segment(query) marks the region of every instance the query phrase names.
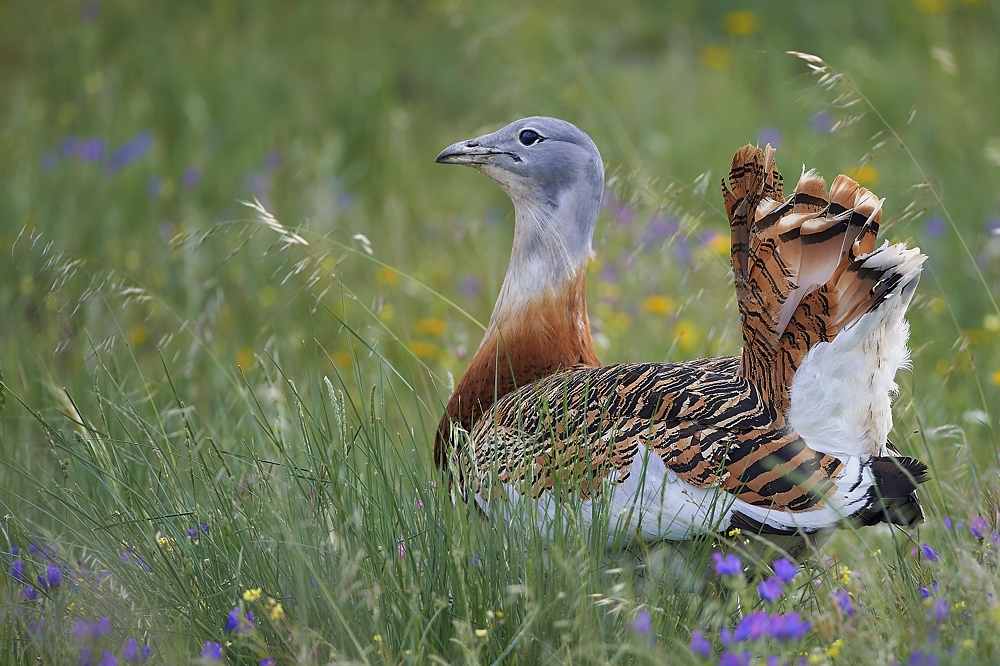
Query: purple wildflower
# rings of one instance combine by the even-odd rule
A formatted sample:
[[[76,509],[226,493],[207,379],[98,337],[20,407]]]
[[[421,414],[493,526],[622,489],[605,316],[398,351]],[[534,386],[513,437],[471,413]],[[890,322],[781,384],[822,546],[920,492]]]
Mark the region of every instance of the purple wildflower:
[[[282,151],[274,149],[267,152],[263,157],[262,164],[265,170],[269,172],[276,171],[281,165],[283,161]]]
[[[909,657],[907,661],[907,666],[937,666],[938,662],[937,654],[931,653],[925,654],[916,649]]]
[[[1000,237],[1000,217],[994,217],[988,218],[985,222],[985,226],[987,233],[991,235]]]
[[[107,148],[107,142],[105,138],[94,138],[78,139],[73,149],[73,157],[81,162],[92,163],[101,160],[105,153]]]
[[[601,280],[608,283],[616,284],[619,280],[619,272],[617,267],[611,264],[607,264],[601,268],[600,275]]]
[[[942,518],[942,522],[947,530],[953,530],[953,525],[952,521],[948,515],[944,515]]]
[[[943,218],[939,216],[932,216],[925,221],[925,233],[932,238],[938,238],[945,232],[945,222]]]
[[[782,662],[780,656],[776,655],[769,655],[766,660],[766,666],[781,666]]]
[[[138,644],[135,639],[131,637],[127,639],[122,651],[122,657],[127,660],[132,661],[139,661],[139,655]]]
[[[459,289],[462,294],[468,297],[474,297],[479,295],[482,289],[482,281],[478,276],[472,275],[466,275],[461,279]]]
[[[44,631],[45,625],[45,618],[41,617],[36,621],[30,622],[28,626],[27,635],[29,641],[32,636],[36,636],[40,634]]]
[[[19,546],[15,544],[15,545],[12,546],[11,550],[11,554],[14,556],[18,556],[20,551]]]
[[[85,647],[81,649],[79,660],[79,666],[92,666],[92,652],[90,647]]]
[[[720,641],[722,645],[727,647],[731,645],[734,641],[733,630],[727,627],[720,628]]]
[[[142,131],[130,140],[117,148],[110,156],[107,163],[106,170],[107,175],[113,175],[129,164],[137,160],[147,153],[152,148],[153,142],[153,137],[151,132],[147,131]]]
[[[771,633],[777,640],[798,640],[805,636],[811,628],[811,622],[802,620],[798,612],[794,611],[790,611],[784,615],[775,615],[771,617]]]
[[[104,650],[102,658],[99,663],[99,666],[117,666],[118,660],[110,651]]]
[[[221,661],[222,655],[221,646],[218,642],[206,641],[200,655],[204,658],[217,661]]]
[[[91,628],[91,637],[96,638],[109,634],[111,630],[110,627],[110,622],[108,617],[101,617],[98,621],[91,623],[90,630]]]
[[[924,543],[920,545],[920,551],[923,557],[928,560],[934,562],[938,561],[938,555],[928,544]]]
[[[730,652],[726,651],[720,655],[719,666],[749,666],[751,657],[750,652],[746,651],[740,653]]]
[[[943,622],[949,614],[950,609],[947,600],[943,598],[938,598],[932,605],[931,610],[931,614],[934,620],[939,623]]]
[[[834,124],[834,120],[830,113],[824,110],[821,110],[812,116],[810,120],[810,124],[815,131],[821,134],[825,134],[830,132]]]
[[[189,165],[184,171],[182,175],[182,186],[186,189],[191,189],[195,187],[200,180],[201,172],[201,167],[197,165]]]
[[[58,566],[52,564],[48,564],[45,579],[48,586],[57,587],[62,584],[63,576],[62,569]]]
[[[24,588],[23,592],[23,596],[25,600],[30,601],[35,601],[37,598],[37,592],[35,588],[29,585]]]
[[[614,215],[617,219],[619,227],[627,227],[631,225],[635,217],[635,210],[633,207],[623,204],[616,207],[614,211]]]
[[[736,641],[740,641],[749,640],[754,641],[770,633],[771,625],[771,619],[766,611],[759,611],[742,617],[736,628],[733,636]]]
[[[833,595],[838,607],[843,614],[849,617],[855,615],[856,611],[854,604],[850,597],[849,593],[845,590],[836,590]]]
[[[786,558],[781,558],[772,563],[772,567],[778,580],[782,583],[787,584],[792,582],[798,572],[798,567]]]
[[[691,632],[691,640],[689,644],[689,648],[693,654],[706,658],[710,656],[712,651],[712,647],[710,643],[702,632],[696,630]]]
[[[974,518],[971,522],[969,529],[970,532],[975,538],[982,539],[988,531],[988,524],[983,518]]]
[[[206,533],[209,531],[209,527],[207,523],[203,523],[201,526],[201,528],[202,532]]]
[[[782,142],[782,138],[780,133],[775,127],[767,126],[761,129],[758,134],[758,140],[760,144],[769,144],[776,149],[779,148]]]
[[[19,560],[14,560],[11,565],[11,576],[16,580],[22,583],[26,583],[26,579],[23,572],[23,561]]]
[[[772,603],[782,596],[782,589],[777,577],[772,577],[759,583],[757,587],[757,590],[762,600],[769,603]]]
[[[399,538],[397,542],[397,554],[399,559],[405,559],[406,555],[406,551],[405,542],[403,538]]]
[[[188,536],[193,539],[194,538],[198,535],[198,533],[197,529],[192,528],[188,528],[186,531]]]
[[[739,576],[742,572],[742,564],[738,556],[731,554],[724,555],[722,553],[716,552],[712,554],[714,562],[713,566],[716,573],[720,576]]]
[[[648,611],[643,610],[631,621],[628,623],[627,628],[631,631],[642,636],[648,636],[652,631],[652,624],[650,615]]]
[[[78,618],[74,626],[72,633],[73,638],[77,640],[82,640],[86,638],[90,635],[90,623],[82,618]]]
[[[152,653],[152,650],[150,646],[146,644],[144,644],[141,649],[140,654],[140,658],[143,663],[148,660]]]
[[[234,606],[232,610],[227,616],[224,627],[225,632],[230,633],[246,633],[255,628],[252,611],[248,613],[245,619],[241,615],[240,610],[238,606]]]
[[[645,245],[651,244],[665,240],[675,235],[678,230],[678,222],[672,217],[662,217],[658,215],[650,219],[640,238],[639,243]]]
[[[275,666],[276,662],[274,658],[265,658],[260,660],[260,666]]]

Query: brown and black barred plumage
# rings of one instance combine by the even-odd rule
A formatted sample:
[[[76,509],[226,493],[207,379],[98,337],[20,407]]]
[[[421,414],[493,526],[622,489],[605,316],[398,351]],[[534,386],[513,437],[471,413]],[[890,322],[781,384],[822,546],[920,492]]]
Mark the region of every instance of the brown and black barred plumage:
[[[882,521],[909,525],[923,518],[914,488],[927,478],[925,464],[893,453],[887,446],[895,372],[907,362],[905,311],[918,281],[923,255],[902,245],[875,247],[882,201],[844,175],[836,178],[828,199],[822,179],[812,172],[803,174],[793,194],[785,200],[772,149],[747,146],[736,154],[724,196],[732,231],[732,261],[745,344],[742,356],[675,363],[637,363],[564,371],[501,398],[493,411],[480,420],[453,459],[476,502],[488,513],[503,513],[516,499],[572,492],[583,498],[585,516],[595,495],[607,493],[612,516],[622,516],[631,532],[647,538],[683,539],[736,526],[768,534],[811,533],[851,521],[862,525]]]

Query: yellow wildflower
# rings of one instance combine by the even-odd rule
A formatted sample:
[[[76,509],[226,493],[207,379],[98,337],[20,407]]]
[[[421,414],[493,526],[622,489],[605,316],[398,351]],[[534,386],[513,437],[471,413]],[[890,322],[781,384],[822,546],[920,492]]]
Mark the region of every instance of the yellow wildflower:
[[[398,274],[394,269],[387,267],[382,267],[378,269],[376,276],[379,283],[389,285],[396,284],[398,281]]]
[[[731,537],[739,535],[741,533],[741,529],[739,528],[734,528],[730,530],[729,530],[727,534],[727,536]]]
[[[376,634],[373,636],[373,640],[377,643],[382,643],[383,639],[381,635],[382,634]]]
[[[425,335],[432,335],[436,336],[444,333],[446,329],[446,322],[439,318],[426,318],[417,322],[416,329],[418,334]]]
[[[256,588],[254,589],[247,589],[243,594],[243,599],[248,602],[253,602],[258,600],[261,596],[262,588]]]
[[[999,386],[1000,386],[1000,370],[998,370],[991,374],[991,381],[994,385]]]
[[[676,326],[674,330],[674,335],[678,341],[678,345],[682,351],[689,352],[693,350],[697,345],[699,341],[699,332],[697,327],[689,320],[682,320]]]
[[[480,639],[484,639],[488,635],[488,631],[485,629],[476,629],[475,632],[476,637]]]
[[[755,13],[745,10],[740,10],[727,13],[724,18],[724,27],[727,32],[734,35],[749,35],[757,33],[760,27],[760,22],[758,17]]]
[[[711,45],[702,49],[700,53],[700,60],[702,65],[710,69],[716,69],[720,70],[728,67],[731,55],[729,49],[724,46],[716,45]]]
[[[826,647],[825,653],[828,657],[833,658],[837,657],[839,654],[843,643],[842,639],[837,638],[827,649]]]
[[[877,185],[880,180],[880,174],[871,164],[865,164],[849,171],[848,175],[859,183],[865,185]]]
[[[436,345],[422,341],[417,340],[411,342],[411,349],[416,356],[423,358],[433,358],[438,355],[439,349]]]
[[[724,255],[728,255],[731,249],[731,237],[721,234],[714,234],[708,241],[708,247],[718,254]]]
[[[495,613],[495,616],[498,618],[503,618],[504,614],[503,611],[499,610],[498,609]]]
[[[672,313],[675,309],[674,301],[670,297],[659,295],[650,295],[643,300],[643,307],[648,313],[659,315],[667,315]]]
[[[281,603],[276,603],[270,611],[269,616],[272,621],[276,621],[286,617]]]

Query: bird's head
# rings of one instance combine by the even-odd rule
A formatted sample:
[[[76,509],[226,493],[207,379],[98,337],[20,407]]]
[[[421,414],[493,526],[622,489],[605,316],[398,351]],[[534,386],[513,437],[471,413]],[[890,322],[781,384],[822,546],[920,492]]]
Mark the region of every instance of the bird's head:
[[[516,121],[492,133],[456,143],[443,150],[436,158],[437,163],[469,165],[484,173],[500,185],[513,199],[528,198],[557,205],[568,189],[578,189],[601,193],[603,189],[604,171],[600,153],[590,137],[571,123],[555,118],[536,116]]]
[[[536,245],[543,252],[563,254],[574,270],[589,257],[593,233],[604,189],[604,169],[600,153],[590,137],[571,123],[555,118],[536,116],[516,121],[492,133],[453,144],[441,152],[435,160],[439,163],[468,165],[482,172],[501,186],[515,203],[517,227],[515,231],[514,259],[518,259],[518,239],[526,249]]]

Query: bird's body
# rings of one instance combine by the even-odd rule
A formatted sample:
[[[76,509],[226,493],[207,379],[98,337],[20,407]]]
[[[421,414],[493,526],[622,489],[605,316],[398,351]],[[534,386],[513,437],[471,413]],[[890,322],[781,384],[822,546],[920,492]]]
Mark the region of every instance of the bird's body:
[[[901,245],[875,247],[882,201],[843,175],[836,179],[827,200],[823,181],[812,172],[803,175],[793,196],[785,201],[770,147],[764,152],[749,146],[737,153],[730,176],[733,193],[723,186],[732,232],[732,260],[744,336],[743,356],[667,364],[641,363],[566,370],[500,398],[493,410],[475,423],[466,444],[453,457],[472,497],[488,515],[506,516],[523,497],[537,498],[540,512],[547,515],[567,490],[581,498],[584,522],[593,519],[598,496],[629,534],[648,539],[680,540],[735,528],[773,535],[811,534],[849,522],[913,524],[923,518],[914,487],[926,479],[926,466],[892,451],[887,444],[895,373],[907,360],[905,311],[914,291],[924,256]]]

